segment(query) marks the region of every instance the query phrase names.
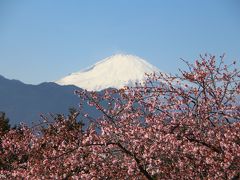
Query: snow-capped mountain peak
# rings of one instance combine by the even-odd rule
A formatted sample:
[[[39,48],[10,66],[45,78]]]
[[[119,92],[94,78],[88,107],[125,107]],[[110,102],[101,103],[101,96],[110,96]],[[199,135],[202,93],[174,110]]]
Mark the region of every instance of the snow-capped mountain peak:
[[[74,85],[89,91],[99,91],[108,88],[115,88],[119,89],[125,86],[134,86],[136,82],[143,82],[146,77],[145,73],[149,74],[155,72],[159,72],[158,68],[150,64],[146,61],[136,56],[130,55],[121,54],[117,54],[104,59],[91,67],[86,69],[69,75],[55,82],[61,85]]]

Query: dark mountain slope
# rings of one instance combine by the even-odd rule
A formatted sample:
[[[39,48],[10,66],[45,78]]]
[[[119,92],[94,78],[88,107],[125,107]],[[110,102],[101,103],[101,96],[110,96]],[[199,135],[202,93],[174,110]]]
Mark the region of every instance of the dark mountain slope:
[[[79,98],[74,94],[74,90],[79,89],[78,87],[72,86],[61,86],[54,83],[44,83],[37,85],[33,85],[25,84],[20,81],[16,80],[11,80],[7,79],[0,75],[0,110],[6,113],[10,120],[11,125],[20,123],[18,122],[24,122],[30,125],[32,121],[33,122],[37,122],[40,118],[40,114],[53,113],[62,113],[67,114],[70,107],[77,107],[79,102]]]

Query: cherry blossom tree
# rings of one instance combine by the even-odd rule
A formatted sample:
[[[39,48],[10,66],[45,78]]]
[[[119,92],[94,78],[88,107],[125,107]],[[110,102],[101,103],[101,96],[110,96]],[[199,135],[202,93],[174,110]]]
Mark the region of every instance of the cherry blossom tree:
[[[100,111],[102,115],[97,118],[83,111],[81,107],[79,111],[71,111],[70,116],[56,115],[53,120],[43,118],[43,124],[31,128],[23,126],[19,129],[11,130],[1,138],[0,159],[0,177],[9,178],[50,179],[240,179],[240,110],[239,101],[240,85],[239,80],[240,74],[235,64],[225,65],[222,56],[218,63],[213,55],[203,55],[193,64],[187,63],[188,71],[180,70],[180,75],[171,75],[160,73],[150,74],[145,84],[137,84],[134,88],[126,87],[119,90],[109,89],[102,93],[82,91],[75,92],[80,96],[81,105],[87,100],[89,105]],[[89,120],[89,126],[83,126],[82,119]]]

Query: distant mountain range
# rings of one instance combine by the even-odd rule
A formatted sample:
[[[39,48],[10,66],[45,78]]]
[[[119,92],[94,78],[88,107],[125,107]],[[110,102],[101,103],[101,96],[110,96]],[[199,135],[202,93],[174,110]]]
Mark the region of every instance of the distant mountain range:
[[[119,54],[107,58],[97,63],[90,68],[76,73],[73,73],[53,83],[54,82],[43,83],[36,85],[24,84],[23,82],[16,80],[10,80],[0,75],[0,110],[6,113],[9,118],[12,125],[24,122],[30,125],[33,122],[39,122],[41,114],[53,113],[54,114],[67,114],[70,107],[78,108],[79,98],[73,92],[82,88],[91,91],[99,91],[109,88],[116,88],[118,89],[125,86],[134,86],[136,82],[143,82],[146,78],[146,73],[158,72],[160,70],[137,56]],[[85,104],[85,110],[93,115],[97,113],[97,112]]]
[[[6,113],[10,120],[11,125],[20,123],[18,122],[24,122],[31,125],[31,122],[37,122],[40,118],[40,114],[55,113],[68,113],[68,108],[72,107],[78,108],[79,98],[74,94],[74,90],[81,89],[75,86],[61,86],[55,83],[44,83],[37,85],[33,85],[25,84],[20,81],[16,80],[11,80],[7,79],[0,75],[0,110]]]

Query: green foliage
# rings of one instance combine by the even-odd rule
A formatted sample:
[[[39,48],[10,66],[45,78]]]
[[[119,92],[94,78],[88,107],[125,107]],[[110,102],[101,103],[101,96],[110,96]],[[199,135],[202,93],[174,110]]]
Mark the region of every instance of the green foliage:
[[[1,135],[4,134],[10,130],[10,128],[9,119],[6,117],[4,112],[0,112],[0,133]]]

